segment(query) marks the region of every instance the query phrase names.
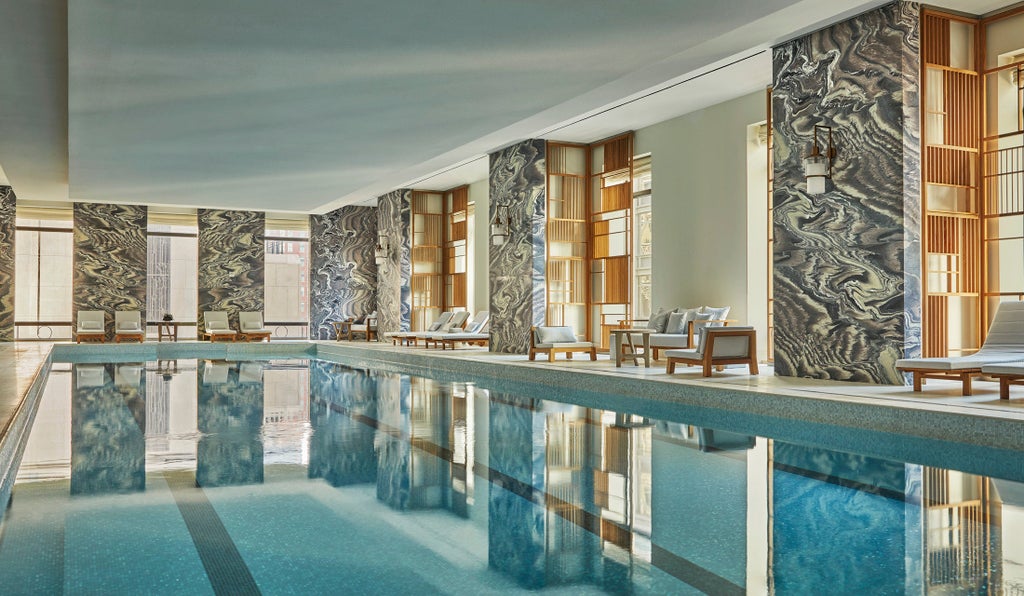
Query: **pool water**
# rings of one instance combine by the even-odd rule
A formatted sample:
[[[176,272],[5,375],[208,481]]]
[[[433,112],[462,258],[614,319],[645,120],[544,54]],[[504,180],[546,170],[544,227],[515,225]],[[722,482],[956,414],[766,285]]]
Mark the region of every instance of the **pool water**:
[[[1024,588],[1024,485],[1008,480],[754,436],[737,429],[712,429],[687,424],[684,409],[672,420],[656,420],[630,412],[590,408],[487,387],[485,383],[444,381],[317,360],[224,361],[179,360],[140,363],[54,364],[22,463],[11,505],[0,527],[0,594],[135,594],[502,593],[543,590],[547,593],[801,594],[1020,593]]]

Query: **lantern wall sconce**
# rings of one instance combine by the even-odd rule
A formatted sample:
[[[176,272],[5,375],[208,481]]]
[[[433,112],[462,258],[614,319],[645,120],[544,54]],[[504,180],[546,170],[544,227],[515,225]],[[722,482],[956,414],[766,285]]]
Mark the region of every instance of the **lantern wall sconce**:
[[[832,126],[815,125],[813,131],[813,145],[811,153],[803,160],[803,167],[807,182],[807,194],[818,195],[825,193],[826,188],[825,178],[831,178],[833,161],[836,156],[836,150],[833,143]],[[819,139],[819,129],[822,133]]]
[[[389,247],[387,235],[380,234],[378,238],[378,242],[374,249],[375,261],[378,266],[385,266],[389,259]]]
[[[506,243],[510,234],[510,218],[507,205],[498,205],[495,216],[491,223],[490,229],[491,243],[494,246],[500,246]]]

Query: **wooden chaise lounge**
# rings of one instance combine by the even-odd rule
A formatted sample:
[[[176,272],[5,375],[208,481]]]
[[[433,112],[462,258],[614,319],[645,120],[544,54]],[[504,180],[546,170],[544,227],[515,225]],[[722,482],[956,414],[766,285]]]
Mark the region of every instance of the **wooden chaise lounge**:
[[[959,380],[962,384],[962,396],[972,396],[972,379],[981,375],[985,366],[1024,360],[1024,301],[1000,302],[984,343],[979,351],[971,356],[939,358],[915,358],[901,359],[896,362],[896,369],[913,374],[913,391],[920,392],[926,379],[944,379]]]
[[[1000,399],[1009,399],[1009,389],[1011,385],[1024,385],[1024,356],[1021,361],[988,365],[982,367],[982,374],[999,380],[1000,392]]]

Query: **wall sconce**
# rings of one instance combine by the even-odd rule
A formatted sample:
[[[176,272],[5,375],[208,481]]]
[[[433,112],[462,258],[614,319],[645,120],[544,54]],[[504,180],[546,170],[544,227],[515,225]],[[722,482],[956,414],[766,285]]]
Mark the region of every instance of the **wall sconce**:
[[[496,211],[495,218],[492,220],[490,229],[491,239],[492,246],[501,246],[507,242],[510,232],[510,218],[507,205],[499,205]]]
[[[836,155],[836,150],[833,144],[832,127],[821,125],[815,125],[813,133],[813,147],[811,153],[802,161],[807,182],[807,193],[813,195],[822,195],[826,191],[825,178],[831,178],[833,161]],[[819,128],[823,131],[821,141],[819,141]],[[827,145],[823,147],[822,144],[827,137]]]
[[[375,255],[375,261],[378,266],[383,266],[387,263],[389,255],[389,250],[388,239],[386,235],[381,234],[378,238],[378,243],[375,247],[374,253]]]

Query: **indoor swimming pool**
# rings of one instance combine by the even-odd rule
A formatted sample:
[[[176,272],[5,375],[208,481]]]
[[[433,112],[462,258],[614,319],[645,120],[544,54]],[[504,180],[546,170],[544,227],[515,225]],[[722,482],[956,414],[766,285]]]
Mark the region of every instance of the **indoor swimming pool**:
[[[892,437],[892,445],[907,445],[906,461],[838,449],[820,427],[789,428],[779,435],[732,424],[710,429],[706,413],[621,399],[615,408],[589,406],[586,399],[558,401],[480,379],[431,378],[322,360],[282,359],[242,361],[190,359],[108,363],[54,363],[20,467],[12,501],[0,527],[0,594],[150,594],[503,593],[544,589],[545,593],[730,594],[829,594],[1022,593],[1024,583],[1024,480],[1012,473],[988,475],[937,465],[946,446]],[[985,470],[984,452],[970,452]]]

